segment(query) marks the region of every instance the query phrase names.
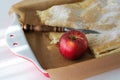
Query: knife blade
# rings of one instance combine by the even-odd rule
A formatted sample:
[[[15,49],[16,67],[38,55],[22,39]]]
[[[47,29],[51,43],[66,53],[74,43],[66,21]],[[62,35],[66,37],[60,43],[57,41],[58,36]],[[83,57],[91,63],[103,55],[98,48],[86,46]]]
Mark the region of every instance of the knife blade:
[[[76,30],[77,30],[86,34],[100,34],[100,32],[93,30],[81,29],[68,28],[65,28],[65,31]]]

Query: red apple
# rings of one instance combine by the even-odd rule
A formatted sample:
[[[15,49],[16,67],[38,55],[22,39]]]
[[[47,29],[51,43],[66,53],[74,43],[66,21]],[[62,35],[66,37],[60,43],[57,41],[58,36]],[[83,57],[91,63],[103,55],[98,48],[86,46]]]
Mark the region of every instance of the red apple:
[[[66,58],[72,60],[77,59],[83,55],[88,47],[88,42],[86,37],[84,33],[81,32],[76,30],[72,30],[72,31],[65,32],[61,37],[59,40],[59,44],[58,47],[59,45],[59,50],[62,55]]]

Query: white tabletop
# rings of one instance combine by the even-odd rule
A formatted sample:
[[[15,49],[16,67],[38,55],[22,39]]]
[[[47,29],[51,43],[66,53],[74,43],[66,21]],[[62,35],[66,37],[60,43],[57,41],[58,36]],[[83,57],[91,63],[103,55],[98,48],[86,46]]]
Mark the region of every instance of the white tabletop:
[[[44,77],[44,75],[42,75],[42,73],[38,71],[34,65],[30,62],[21,58],[18,57],[12,54],[14,53],[11,51],[10,50],[7,46],[5,41],[4,34],[8,26],[11,24],[12,20],[9,16],[8,13],[8,11],[11,5],[16,3],[17,2],[21,0],[0,0],[0,13],[1,11],[0,16],[0,80],[49,80],[49,79]],[[116,69],[112,71],[111,71],[98,75],[91,77],[85,80],[120,80],[120,69]]]

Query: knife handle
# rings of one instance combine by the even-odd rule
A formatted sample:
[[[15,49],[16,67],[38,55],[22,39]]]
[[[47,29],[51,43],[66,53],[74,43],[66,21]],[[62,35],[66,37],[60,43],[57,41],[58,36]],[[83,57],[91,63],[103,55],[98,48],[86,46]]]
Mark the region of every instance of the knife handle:
[[[27,25],[23,25],[23,27],[22,27],[25,32],[66,32],[65,29],[65,27],[55,27],[44,25],[33,25],[25,24]]]

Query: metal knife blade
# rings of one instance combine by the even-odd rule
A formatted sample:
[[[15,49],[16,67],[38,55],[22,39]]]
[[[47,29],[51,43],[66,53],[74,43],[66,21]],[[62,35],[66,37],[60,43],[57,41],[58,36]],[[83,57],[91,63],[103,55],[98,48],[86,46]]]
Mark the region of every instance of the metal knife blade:
[[[86,34],[100,34],[100,32],[93,30],[81,29],[68,28],[65,28],[65,31],[76,30],[77,30]]]

